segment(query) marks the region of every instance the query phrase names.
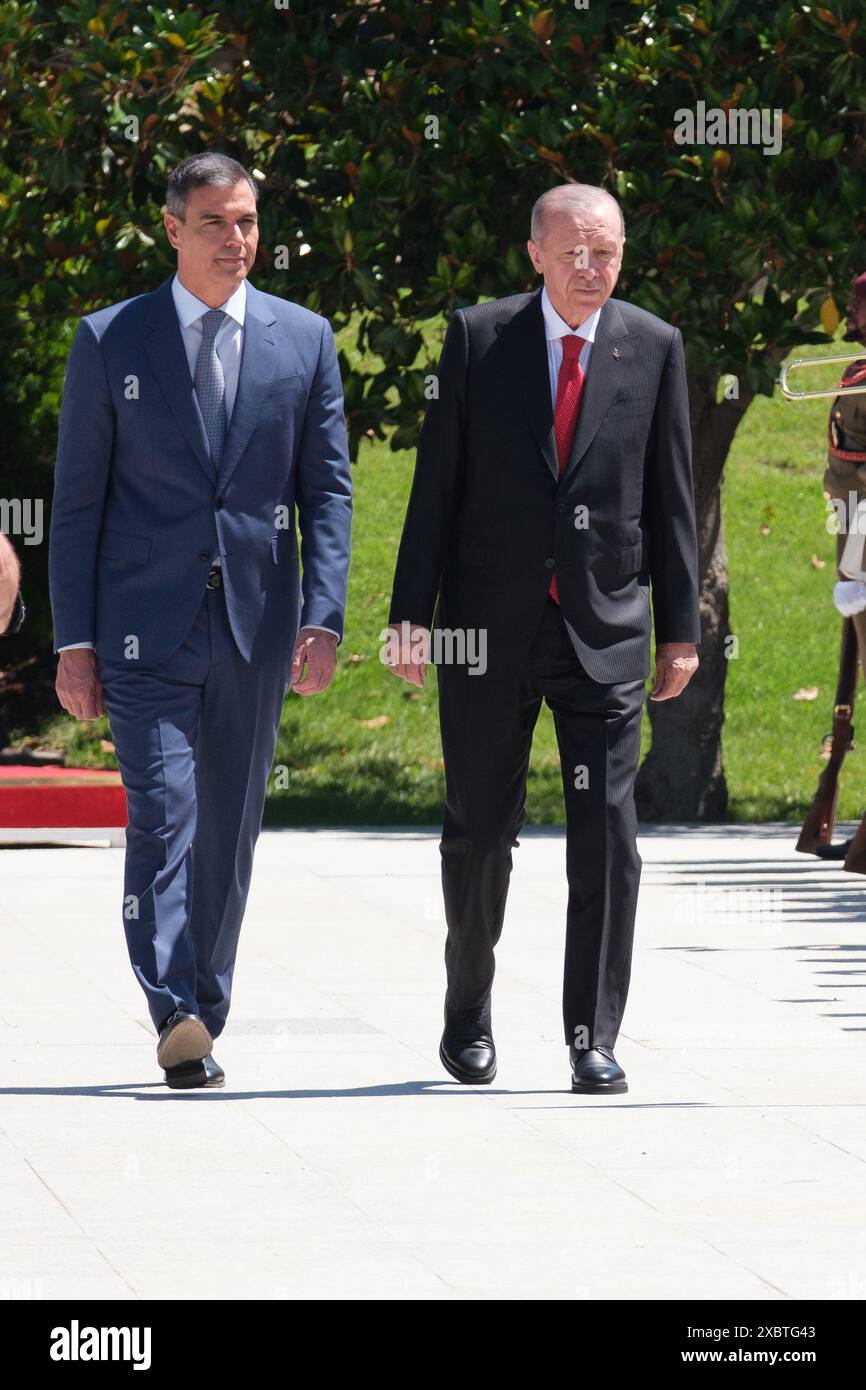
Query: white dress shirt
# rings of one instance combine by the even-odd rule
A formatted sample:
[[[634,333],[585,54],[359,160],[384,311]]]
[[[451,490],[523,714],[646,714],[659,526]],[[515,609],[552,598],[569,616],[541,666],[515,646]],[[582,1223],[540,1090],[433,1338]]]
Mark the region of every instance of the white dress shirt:
[[[218,307],[227,314],[215,337],[215,347],[224,375],[226,419],[230,423],[238,385],[243,345],[243,332],[246,303],[246,281],[242,280],[230,297]],[[176,272],[172,281],[171,289],[191,378],[194,383],[196,364],[203,337],[202,317],[211,308],[191,293],[182,283]],[[58,651],[80,648],[92,649],[92,642],[80,642],[61,647]],[[338,636],[332,629],[307,625],[304,630],[326,631]],[[221,558],[218,554],[212,561],[215,566],[221,566]]]
[[[578,328],[573,329],[562,319],[552,303],[545,286],[542,291],[541,300],[545,328],[551,396],[554,409],[556,402],[558,378],[562,357],[562,336],[575,334],[585,340],[579,355],[579,365],[586,376],[591,351],[602,306],[594,311]]]

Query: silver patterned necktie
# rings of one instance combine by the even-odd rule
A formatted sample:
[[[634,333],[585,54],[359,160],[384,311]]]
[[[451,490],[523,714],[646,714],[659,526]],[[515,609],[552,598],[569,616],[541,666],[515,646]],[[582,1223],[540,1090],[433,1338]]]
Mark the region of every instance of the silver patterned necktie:
[[[225,382],[222,366],[215,349],[215,338],[226,316],[225,311],[214,309],[202,315],[202,340],[196,363],[194,386],[203,418],[213,463],[218,466],[221,459],[227,427],[225,403]]]

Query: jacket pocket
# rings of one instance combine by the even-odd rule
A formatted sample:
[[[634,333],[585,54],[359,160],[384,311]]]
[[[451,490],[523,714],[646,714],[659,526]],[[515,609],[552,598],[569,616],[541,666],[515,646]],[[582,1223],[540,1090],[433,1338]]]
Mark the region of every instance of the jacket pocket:
[[[151,543],[148,539],[110,530],[103,530],[100,537],[98,553],[100,559],[106,559],[135,564],[146,564],[150,559]]]
[[[617,574],[638,572],[642,568],[643,550],[643,544],[640,542],[634,545],[621,549],[617,556],[615,571]]]
[[[631,411],[642,412],[655,404],[657,397],[651,394],[639,394],[631,395],[624,386],[613,399],[607,408],[605,414]]]
[[[269,403],[275,408],[295,405],[305,397],[306,385],[303,377],[299,372],[282,376],[272,381],[269,385],[265,399]]]

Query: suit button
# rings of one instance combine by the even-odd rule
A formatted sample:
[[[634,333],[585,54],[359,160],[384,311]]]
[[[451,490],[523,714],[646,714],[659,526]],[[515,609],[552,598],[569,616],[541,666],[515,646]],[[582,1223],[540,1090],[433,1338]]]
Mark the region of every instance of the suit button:
[[[223,507],[224,503],[224,499],[220,496],[215,499],[215,509],[219,510]]]
[[[209,560],[211,557],[209,551],[203,550],[205,551],[200,552],[199,557],[202,560]]]
[[[555,560],[552,558],[547,558],[545,561],[545,567],[549,570],[555,569]]]
[[[567,512],[569,509],[567,504],[559,502],[556,507],[557,512],[562,513]]]

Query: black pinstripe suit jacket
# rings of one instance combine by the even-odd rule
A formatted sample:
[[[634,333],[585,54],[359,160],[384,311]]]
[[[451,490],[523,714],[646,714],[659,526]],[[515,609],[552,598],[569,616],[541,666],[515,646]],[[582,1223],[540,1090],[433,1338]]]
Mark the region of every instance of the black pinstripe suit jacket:
[[[603,304],[587,371],[578,422],[567,466],[560,477],[556,455],[545,336],[540,290],[454,312],[438,367],[438,397],[429,403],[420,435],[413,483],[397,561],[389,620],[455,629],[486,628],[488,670],[493,676],[522,668],[538,627],[554,565],[563,614],[574,647],[589,676],[603,683],[647,678],[650,664],[650,584],[656,643],[699,641],[698,580],[688,400],[681,332],[652,314],[614,297]]]

